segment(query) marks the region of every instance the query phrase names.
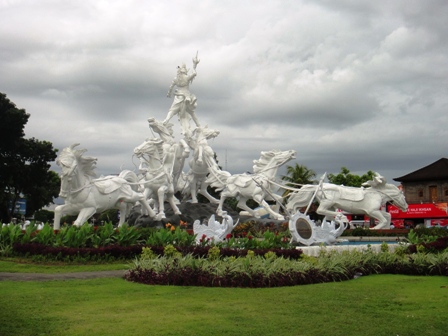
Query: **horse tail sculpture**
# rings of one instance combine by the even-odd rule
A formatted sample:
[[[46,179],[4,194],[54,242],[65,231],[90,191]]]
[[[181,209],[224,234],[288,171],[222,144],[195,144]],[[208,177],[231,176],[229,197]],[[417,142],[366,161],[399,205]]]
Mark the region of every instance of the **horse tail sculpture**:
[[[132,190],[137,192],[139,187],[138,178],[136,174],[132,171],[128,170],[123,170],[119,175],[120,178],[122,178],[127,181],[130,186]]]
[[[209,174],[204,182],[210,185],[210,186],[216,189],[216,191],[220,191],[224,189],[226,187],[228,178],[232,176],[229,172],[218,169],[216,166],[209,165]]]

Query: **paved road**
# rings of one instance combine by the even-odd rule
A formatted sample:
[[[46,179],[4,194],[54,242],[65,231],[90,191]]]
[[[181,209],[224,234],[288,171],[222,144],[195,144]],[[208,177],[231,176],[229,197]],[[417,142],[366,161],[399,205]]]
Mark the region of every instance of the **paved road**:
[[[0,272],[0,281],[10,280],[11,281],[41,281],[62,280],[85,279],[103,278],[112,277],[123,277],[126,271],[127,270],[115,270],[111,271],[84,272],[64,273],[47,274],[41,273],[18,273]]]

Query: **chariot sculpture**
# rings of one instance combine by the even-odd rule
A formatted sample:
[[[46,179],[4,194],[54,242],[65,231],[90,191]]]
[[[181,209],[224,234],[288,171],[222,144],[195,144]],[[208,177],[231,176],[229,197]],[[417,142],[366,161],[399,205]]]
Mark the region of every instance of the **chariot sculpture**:
[[[234,174],[221,170],[216,161],[210,142],[220,134],[218,130],[203,126],[196,115],[197,99],[190,91],[190,86],[197,75],[196,69],[199,61],[197,53],[191,70],[184,64],[178,67],[177,74],[170,86],[167,96],[174,99],[165,119],[161,122],[152,117],[146,120],[153,135],[134,148],[134,154],[139,160],[138,173],[126,169],[117,176],[95,177],[96,158],[83,156],[86,150],[75,149],[76,144],[64,149],[56,160],[62,171],[60,196],[65,199],[65,204],[57,207],[55,211],[54,228],[59,229],[61,216],[65,214],[78,215],[74,225],[81,225],[97,212],[113,208],[120,209],[120,225],[122,225],[134,204],[140,202],[142,214],[157,220],[165,219],[165,200],[176,214],[181,214],[177,204],[181,201],[175,197],[176,192],[181,195],[181,199],[197,204],[199,193],[217,206],[216,215],[223,218],[222,224],[215,220],[215,215],[211,216],[207,227],[195,222],[195,229],[216,240],[220,240],[234,228],[233,221],[222,208],[227,197],[238,197],[238,207],[256,218],[260,214],[247,206],[246,201],[253,199],[272,219],[279,220],[290,219],[290,231],[295,234],[297,222],[307,222],[312,229],[312,238],[305,239],[307,245],[310,241],[332,243],[340,235],[345,227],[346,220],[337,209],[366,214],[378,220],[377,228],[387,228],[390,223],[390,214],[380,210],[380,205],[390,201],[405,212],[407,205],[402,194],[395,186],[388,184],[379,174],[363,188],[349,188],[321,182],[319,185],[305,185],[299,189],[294,189],[286,202],[277,192],[279,188],[290,188],[276,182],[278,168],[295,158],[295,150],[279,150],[261,151],[259,159],[254,161],[253,173]],[[315,199],[320,203],[316,213],[326,216],[321,226],[314,224],[306,214],[300,213],[299,209],[310,204]],[[176,141],[171,120],[177,115],[181,130],[181,138]],[[207,190],[210,186],[221,192],[219,199],[214,198]],[[273,207],[268,201],[276,203]]]

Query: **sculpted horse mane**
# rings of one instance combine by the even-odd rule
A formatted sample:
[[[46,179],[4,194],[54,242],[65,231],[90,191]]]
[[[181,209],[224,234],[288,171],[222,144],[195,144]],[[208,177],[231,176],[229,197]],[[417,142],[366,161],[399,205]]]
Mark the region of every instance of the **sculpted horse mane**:
[[[57,165],[62,165],[68,167],[72,167],[74,160],[80,170],[87,176],[92,178],[96,178],[97,176],[95,172],[97,160],[98,159],[93,157],[87,156],[82,155],[88,150],[84,149],[77,149],[73,148],[80,144],[74,144],[69,147],[63,149],[60,154],[56,161]]]

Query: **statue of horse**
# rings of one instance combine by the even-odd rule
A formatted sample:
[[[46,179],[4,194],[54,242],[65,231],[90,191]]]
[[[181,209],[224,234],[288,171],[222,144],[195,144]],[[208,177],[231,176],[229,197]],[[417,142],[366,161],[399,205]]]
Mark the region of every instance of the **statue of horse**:
[[[153,217],[155,214],[146,201],[144,195],[138,192],[138,179],[135,173],[128,170],[122,171],[119,176],[108,176],[101,178],[97,178],[94,171],[97,159],[96,158],[83,156],[85,149],[74,149],[80,144],[74,144],[63,150],[55,162],[62,168],[61,179],[61,187],[59,196],[65,199],[65,204],[55,207],[54,228],[56,230],[60,229],[60,220],[62,215],[79,215],[73,225],[79,226],[83,225],[88,219],[96,213],[111,209],[120,209],[120,216],[119,227],[123,224],[129,212],[131,206],[138,202],[143,206],[149,216]]]
[[[187,138],[187,142],[193,151],[192,159],[189,161],[190,169],[184,179],[187,183],[183,188],[182,192],[184,196],[190,193],[192,203],[198,203],[197,194],[199,193],[208,199],[211,203],[218,204],[219,200],[210,195],[207,190],[209,183],[205,181],[211,166],[216,170],[218,166],[214,158],[214,151],[208,144],[207,140],[216,137],[219,133],[219,131],[206,127],[197,127],[193,132],[192,137]]]
[[[257,217],[257,213],[246,205],[247,200],[252,199],[265,209],[273,219],[284,220],[284,216],[273,210],[265,200],[272,200],[277,202],[281,202],[282,197],[273,193],[273,188],[274,184],[272,183],[276,176],[278,168],[287,162],[295,158],[295,150],[282,151],[274,150],[261,152],[260,160],[255,160],[253,168],[254,174],[242,174],[230,175],[230,173],[220,170],[215,167],[211,167],[207,182],[218,190],[222,190],[216,214],[221,215],[223,211],[223,205],[226,198],[231,197],[239,197],[238,207],[249,212],[252,216]]]
[[[383,184],[379,185],[371,183],[365,185],[375,185],[375,187],[364,188],[348,187],[327,183],[323,183],[320,185],[304,185],[297,191],[290,194],[286,207],[289,212],[296,212],[301,208],[309,205],[314,196],[320,204],[316,212],[332,219],[341,217],[342,213],[335,211],[338,209],[351,213],[358,214],[364,214],[379,221],[373,229],[389,229],[390,225],[391,215],[379,208],[388,201],[392,203],[403,211],[406,211],[408,206],[402,192],[394,185],[390,184],[386,184],[385,179]]]
[[[156,210],[157,214],[155,218],[157,220],[165,218],[164,205],[165,199],[168,201],[175,214],[181,214],[176,204],[176,200],[174,196],[173,176],[173,169],[175,158],[174,148],[170,146],[164,150],[164,143],[162,139],[155,138],[147,140],[139,146],[134,149],[134,153],[141,161],[140,170],[144,175],[142,183],[144,190],[144,195],[146,199],[151,198],[156,201]]]

